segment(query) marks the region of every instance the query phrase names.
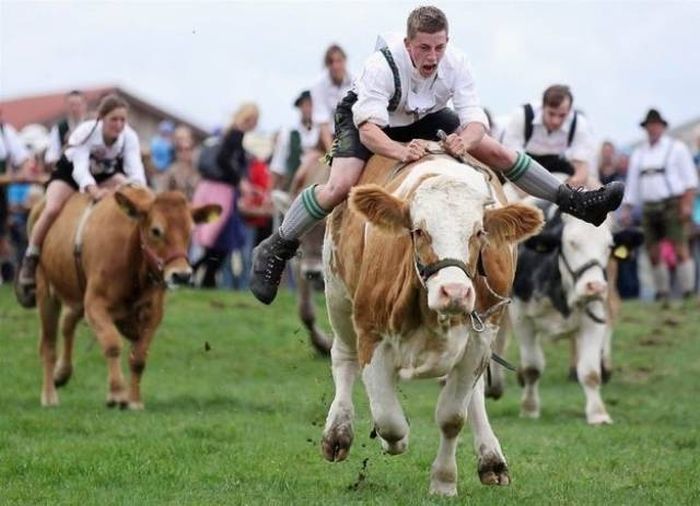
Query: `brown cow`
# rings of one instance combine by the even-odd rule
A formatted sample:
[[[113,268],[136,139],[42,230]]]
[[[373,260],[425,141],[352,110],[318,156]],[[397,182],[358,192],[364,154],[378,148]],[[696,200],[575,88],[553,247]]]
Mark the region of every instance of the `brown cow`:
[[[542,212],[524,204],[505,204],[492,198],[496,179],[444,155],[434,155],[396,171],[391,169],[392,161],[375,156],[366,167],[359,186],[352,191],[348,205],[339,206],[330,217],[324,247],[327,306],[335,335],[331,355],[336,393],[328,415],[322,441],[322,452],[329,461],[345,460],[353,439],[353,416],[352,389],[356,375],[360,372],[369,398],[375,431],[385,451],[393,455],[407,450],[409,427],[395,392],[398,379],[447,377],[436,408],[436,420],[441,430],[440,447],[431,471],[430,492],[443,495],[457,495],[456,449],[458,436],[466,418],[472,427],[480,479],[484,484],[509,484],[507,463],[486,415],[482,374],[491,356],[491,342],[497,330],[514,275],[515,243],[537,232],[543,224]]]
[[[219,205],[210,205],[190,210],[184,195],[178,192],[167,192],[155,196],[147,187],[125,186],[93,206],[85,194],[76,194],[67,203],[46,237],[37,275],[37,300],[41,323],[40,351],[44,372],[41,400],[42,406],[53,406],[59,403],[56,387],[64,385],[72,375],[72,350],[76,325],[84,315],[97,338],[108,363],[108,384],[107,405],[143,409],[140,384],[149,347],[163,314],[164,292],[166,285],[188,282],[191,272],[186,252],[193,224],[217,217],[220,212]],[[132,348],[129,357],[131,379],[128,392],[120,365],[122,342],[120,334],[131,342]],[[57,365],[57,334],[60,310],[64,306],[62,325],[64,340],[63,353]],[[42,210],[35,207],[33,218]]]

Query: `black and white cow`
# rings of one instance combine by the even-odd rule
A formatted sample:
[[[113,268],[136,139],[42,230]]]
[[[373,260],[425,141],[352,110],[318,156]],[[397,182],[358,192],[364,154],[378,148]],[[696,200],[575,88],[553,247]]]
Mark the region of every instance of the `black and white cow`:
[[[612,332],[608,302],[608,289],[606,269],[614,244],[609,222],[597,227],[567,215],[563,215],[552,207],[544,211],[548,219],[543,231],[520,246],[513,292],[513,302],[509,310],[514,333],[519,341],[521,362],[519,377],[524,388],[521,403],[521,416],[536,418],[540,415],[538,383],[545,366],[545,358],[540,344],[543,339],[568,337],[574,340],[576,349],[576,374],[586,396],[585,414],[588,423],[593,425],[613,423],[600,394],[605,365],[610,363],[610,343]]]

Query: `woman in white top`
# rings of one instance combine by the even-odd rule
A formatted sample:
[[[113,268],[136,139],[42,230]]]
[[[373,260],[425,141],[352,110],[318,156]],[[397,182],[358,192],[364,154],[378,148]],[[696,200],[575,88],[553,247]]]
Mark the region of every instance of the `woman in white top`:
[[[116,95],[108,95],[102,99],[98,107],[98,119],[86,121],[79,125],[71,135],[65,152],[57,163],[48,183],[46,191],[46,204],[32,230],[27,250],[16,282],[16,295],[21,305],[32,308],[35,304],[35,274],[44,238],[67,200],[78,190],[88,193],[96,201],[100,200],[119,185],[130,180],[146,185],[145,173],[141,159],[139,140],[135,132],[126,124],[127,112],[127,103]]]

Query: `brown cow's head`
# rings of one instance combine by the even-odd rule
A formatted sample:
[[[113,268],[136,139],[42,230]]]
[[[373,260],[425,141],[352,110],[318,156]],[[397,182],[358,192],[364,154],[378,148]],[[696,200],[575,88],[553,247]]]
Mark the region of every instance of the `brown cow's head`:
[[[184,195],[175,191],[162,193],[155,195],[147,188],[135,186],[124,186],[115,193],[115,199],[120,208],[129,216],[138,222],[142,250],[150,269],[162,278],[165,283],[169,285],[188,283],[193,272],[187,257],[187,250],[194,224],[201,223],[217,219],[221,212],[221,206],[214,204],[207,205],[196,208],[190,208]]]
[[[423,178],[406,198],[391,195],[378,185],[368,185],[354,188],[350,197],[350,207],[362,215],[373,225],[391,234],[411,233],[416,267],[426,289],[428,306],[439,313],[470,313],[475,307],[475,290],[472,282],[480,249],[486,240],[499,245],[507,245],[521,241],[540,230],[543,222],[542,212],[535,208],[522,204],[511,204],[500,208],[488,209],[484,207],[492,201],[485,194],[475,190],[473,182],[446,175],[434,175]]]

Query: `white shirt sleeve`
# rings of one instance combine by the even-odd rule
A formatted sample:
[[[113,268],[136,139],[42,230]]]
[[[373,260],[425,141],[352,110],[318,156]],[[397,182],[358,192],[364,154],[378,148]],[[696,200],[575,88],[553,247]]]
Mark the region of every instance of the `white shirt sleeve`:
[[[331,114],[327,102],[327,95],[324,88],[325,82],[325,77],[323,77],[311,88],[312,110],[312,120],[314,124],[329,124],[331,121]]]
[[[90,143],[89,141],[73,148],[71,159],[73,166],[72,176],[79,186],[80,190],[84,191],[87,186],[97,184],[89,169],[90,165]]]
[[[3,126],[3,139],[5,143],[8,157],[13,167],[17,168],[25,162],[30,156],[29,152],[20,139],[15,129],[11,125],[5,124]]]
[[[289,155],[290,133],[289,129],[281,129],[278,135],[270,165],[271,172],[284,176],[286,175],[286,161]]]
[[[480,123],[488,130],[490,126],[486,115],[480,104],[480,101],[469,63],[465,57],[461,55],[460,56],[456,70],[452,100],[455,110],[460,118],[460,122],[462,126],[475,122]]]
[[[520,107],[511,114],[510,119],[504,130],[502,140],[502,144],[506,147],[514,150],[523,151],[525,147],[524,129],[525,125],[525,117],[524,108]]]
[[[625,189],[622,203],[628,205],[635,206],[639,204],[639,177],[640,167],[640,154],[639,150],[635,150],[630,158],[628,168],[625,184]]]
[[[578,113],[576,129],[571,146],[568,148],[566,157],[570,160],[590,163],[591,159],[593,158],[594,146],[592,129],[589,120],[582,114]]]
[[[49,144],[44,157],[45,163],[50,164],[56,163],[60,159],[62,151],[62,145],[59,132],[58,126],[54,125],[51,130],[49,136]]]
[[[358,99],[352,108],[354,124],[358,127],[368,121],[373,123],[384,129],[389,123],[388,104],[395,91],[393,74],[389,65],[381,53],[376,52],[367,60],[362,73],[355,83],[355,87]]]
[[[147,185],[144,167],[142,161],[139,140],[137,134],[131,128],[127,126],[124,133],[124,171],[129,180],[135,182],[139,183],[145,186]]]
[[[671,141],[675,144],[674,148],[673,159],[670,163],[677,165],[679,177],[683,185],[682,190],[684,192],[698,187],[698,177],[697,170],[695,166],[690,152],[686,145],[679,141]]]

